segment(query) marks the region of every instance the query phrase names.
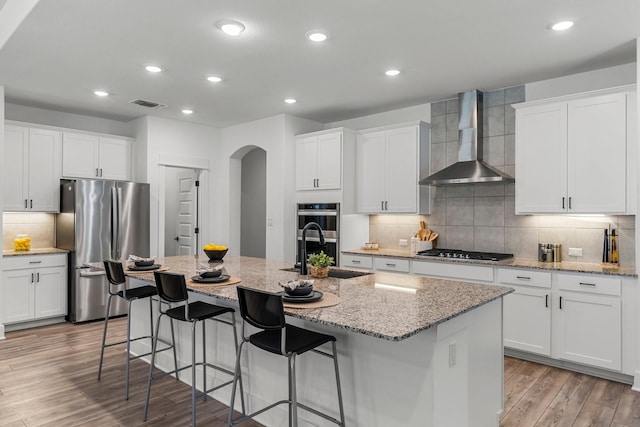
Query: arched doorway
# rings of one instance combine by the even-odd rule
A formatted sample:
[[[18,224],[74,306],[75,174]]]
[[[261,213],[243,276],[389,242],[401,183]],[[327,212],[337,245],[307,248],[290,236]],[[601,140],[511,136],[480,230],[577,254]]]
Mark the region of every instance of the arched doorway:
[[[262,258],[266,258],[266,150],[256,147],[244,155],[241,160],[241,192],[240,207],[241,215],[240,230],[240,255]]]

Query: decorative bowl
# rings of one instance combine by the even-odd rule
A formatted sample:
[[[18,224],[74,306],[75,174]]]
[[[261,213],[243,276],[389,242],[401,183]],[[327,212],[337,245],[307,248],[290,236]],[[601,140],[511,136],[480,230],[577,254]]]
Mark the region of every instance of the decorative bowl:
[[[155,261],[152,259],[150,260],[138,260],[134,262],[135,266],[138,267],[149,267],[153,265]]]
[[[226,254],[228,250],[229,249],[219,250],[207,250],[205,249],[204,251],[211,261],[218,261],[223,259]]]
[[[205,278],[213,278],[218,277],[223,273],[219,270],[204,270],[199,272],[200,277]]]
[[[310,294],[313,290],[313,281],[307,280],[302,280],[298,281],[291,281],[284,284],[280,284],[283,288],[286,294],[292,296],[305,296]]]

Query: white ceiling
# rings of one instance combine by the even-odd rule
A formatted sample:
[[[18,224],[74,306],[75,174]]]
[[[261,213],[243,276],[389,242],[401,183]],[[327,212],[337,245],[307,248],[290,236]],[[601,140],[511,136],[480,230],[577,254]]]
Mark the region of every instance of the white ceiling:
[[[0,85],[4,85],[8,102],[127,121],[148,114],[223,127],[285,112],[326,123],[452,97],[455,93],[472,88],[489,90],[636,61],[635,39],[640,36],[640,0],[456,0],[315,0],[41,0],[0,52]],[[246,24],[246,32],[234,39],[214,28],[219,19],[236,19]],[[550,31],[546,25],[565,18],[574,18],[576,25],[564,34]],[[165,109],[154,111],[127,103],[136,97],[169,105]],[[325,29],[330,38],[322,44],[315,44],[304,37],[310,29]],[[154,63],[166,70],[156,76],[145,71],[143,66]],[[384,70],[397,67],[402,73],[396,78],[385,77]],[[226,79],[214,85],[204,79],[211,73]],[[92,91],[100,88],[112,93],[108,98],[97,98]],[[179,112],[187,106],[196,112],[187,118]],[[289,96],[299,101],[291,106],[282,101]]]

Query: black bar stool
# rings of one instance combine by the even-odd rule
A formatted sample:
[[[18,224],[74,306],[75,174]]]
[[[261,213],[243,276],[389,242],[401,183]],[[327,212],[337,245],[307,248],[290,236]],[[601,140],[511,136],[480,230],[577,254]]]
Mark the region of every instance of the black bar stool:
[[[185,369],[191,368],[192,374],[192,426],[196,426],[196,396],[197,392],[196,385],[196,366],[203,366],[203,381],[202,392],[205,401],[208,393],[230,384],[235,382],[231,380],[210,389],[206,388],[206,368],[210,367],[235,377],[234,372],[206,361],[206,345],[205,324],[204,320],[209,319],[232,326],[236,351],[238,350],[236,326],[235,321],[235,312],[232,308],[215,305],[200,301],[188,302],[188,293],[184,275],[166,272],[155,272],[154,275],[157,289],[160,300],[158,304],[158,316],[155,331],[159,331],[161,317],[166,316],[172,319],[191,323],[192,364],[178,368],[177,365],[175,371],[163,373],[157,377],[153,378],[157,341],[157,335],[154,339],[147,386],[147,392],[144,410],[144,422],[147,417],[151,385],[152,381]],[[202,362],[196,362],[196,326],[198,322],[202,322]],[[216,318],[226,313],[231,313],[231,321]],[[162,311],[162,302],[168,303],[169,307],[166,311]],[[242,411],[245,412],[244,398],[241,394]],[[173,307],[171,306],[177,303],[184,304]],[[240,382],[241,392],[242,394],[242,382]]]
[[[156,287],[152,286],[145,286],[133,288],[129,288],[127,283],[122,264],[121,262],[113,261],[104,261],[104,265],[109,286],[108,287],[109,296],[107,301],[99,367],[98,380],[101,379],[102,368],[105,348],[125,343],[127,344],[126,355],[126,362],[125,399],[128,400],[129,394],[130,360],[142,357],[151,354],[151,352],[131,357],[130,352],[130,342],[144,339],[153,339],[154,335],[152,311],[152,301],[151,297],[157,295]],[[111,305],[113,297],[118,297],[126,300],[128,304],[127,311],[127,334],[125,340],[120,341],[107,344],[106,339]],[[150,335],[131,339],[131,308],[134,301],[145,298],[149,298],[150,319]]]
[[[286,324],[282,299],[282,295],[239,286],[237,288],[241,316],[243,320],[242,339],[236,358],[234,385],[232,389],[231,402],[235,400],[236,380],[240,378],[240,359],[243,345],[248,342],[261,349],[288,358],[288,383],[289,393],[288,400],[280,400],[247,416],[243,410],[243,416],[233,420],[233,407],[229,410],[228,426],[241,423],[280,404],[289,404],[289,426],[298,427],[297,411],[298,407],[328,420],[340,426],[344,427],[344,415],[336,349],[336,337]],[[335,372],[340,418],[339,420],[297,401],[295,366],[296,356],[304,353],[310,350],[319,354],[333,359]],[[245,332],[246,323],[263,330],[246,337]],[[318,346],[331,342],[332,346],[332,354],[317,350]]]

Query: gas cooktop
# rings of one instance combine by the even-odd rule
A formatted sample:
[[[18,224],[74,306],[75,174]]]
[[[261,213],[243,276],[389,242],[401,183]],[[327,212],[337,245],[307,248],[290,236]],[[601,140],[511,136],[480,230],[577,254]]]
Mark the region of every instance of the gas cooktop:
[[[422,256],[457,259],[493,261],[499,261],[512,258],[514,254],[481,252],[452,249],[444,249],[438,248],[418,252],[417,254]]]

